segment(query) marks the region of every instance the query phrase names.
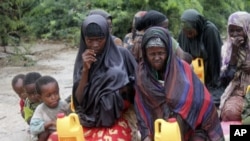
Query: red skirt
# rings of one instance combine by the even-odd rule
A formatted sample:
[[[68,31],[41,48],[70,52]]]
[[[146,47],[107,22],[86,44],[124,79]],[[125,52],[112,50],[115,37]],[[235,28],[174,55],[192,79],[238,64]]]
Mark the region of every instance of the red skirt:
[[[86,141],[115,141],[120,140],[131,141],[132,136],[131,134],[131,130],[129,126],[127,121],[126,120],[121,118],[111,127],[101,127],[89,128],[83,127],[84,134],[85,140]]]
[[[111,127],[97,127],[91,128],[83,127],[83,132],[85,139],[85,141],[115,141],[120,140],[131,141],[132,137],[132,133],[127,121],[125,119],[121,118]],[[57,132],[54,132],[49,136],[48,141],[58,141],[58,137]]]

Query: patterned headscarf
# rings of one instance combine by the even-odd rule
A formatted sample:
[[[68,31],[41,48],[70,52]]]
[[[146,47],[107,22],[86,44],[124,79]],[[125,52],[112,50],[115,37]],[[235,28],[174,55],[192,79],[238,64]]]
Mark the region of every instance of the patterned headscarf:
[[[222,52],[221,50],[222,56],[222,65],[221,70],[224,71],[228,65],[229,63],[232,51],[232,40],[229,35],[229,30],[228,32],[229,25],[235,25],[243,28],[243,30],[247,36],[248,40],[247,41],[247,47],[250,48],[250,14],[244,11],[237,11],[229,16],[228,20],[227,29],[228,36],[226,41],[222,48]]]

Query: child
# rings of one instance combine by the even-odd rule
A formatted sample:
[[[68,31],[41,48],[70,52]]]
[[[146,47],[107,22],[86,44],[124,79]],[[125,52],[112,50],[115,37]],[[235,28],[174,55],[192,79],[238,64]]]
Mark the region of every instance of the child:
[[[15,92],[19,97],[20,99],[19,103],[20,107],[20,112],[22,117],[24,118],[24,113],[23,109],[24,109],[25,100],[27,97],[27,93],[26,95],[24,87],[23,84],[24,86],[24,81],[25,75],[23,74],[19,74],[15,76],[14,76],[12,80],[12,87]]]
[[[57,114],[60,113],[64,113],[65,115],[69,114],[69,105],[66,101],[60,100],[59,89],[58,83],[53,77],[49,76],[44,76],[40,78],[39,78],[36,83],[36,87],[37,93],[42,101],[42,102],[36,109],[32,117],[30,124],[30,130],[33,135],[37,135],[39,139],[39,141],[41,140],[45,140],[47,141],[49,137],[52,132],[56,131],[56,124]]]
[[[24,108],[24,118],[25,120],[29,125],[30,121],[30,120],[37,106],[41,103],[39,98],[37,94],[36,93],[35,83],[37,79],[41,77],[41,74],[37,72],[30,72],[26,74],[24,81],[24,87],[27,94],[27,99],[26,97]]]

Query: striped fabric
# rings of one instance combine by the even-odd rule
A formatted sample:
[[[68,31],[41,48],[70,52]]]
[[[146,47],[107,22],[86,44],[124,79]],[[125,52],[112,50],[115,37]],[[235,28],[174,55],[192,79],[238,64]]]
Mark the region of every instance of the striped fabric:
[[[168,47],[167,49],[168,55],[166,67],[165,74],[164,86],[161,85],[153,74],[150,67],[146,60],[144,54],[144,61],[139,64],[137,72],[136,84],[136,95],[135,100],[136,106],[135,106],[137,114],[139,128],[143,137],[150,136],[154,136],[154,129],[153,124],[156,119],[161,118],[166,118],[170,112],[165,107],[169,107],[174,113],[179,114],[186,123],[187,123],[189,131],[184,133],[185,140],[188,140],[194,131],[199,128],[205,130],[208,135],[210,139],[214,141],[223,140],[223,134],[218,115],[217,111],[209,92],[203,84],[195,74],[187,63],[178,59],[173,53],[171,46],[171,41],[165,41]],[[170,37],[161,33],[158,27],[155,27],[150,29],[148,34],[145,33],[145,36],[154,36],[153,34],[157,34],[162,39],[169,39]],[[142,53],[145,54],[145,45],[143,40],[142,45]],[[144,41],[148,37],[143,37]],[[149,33],[151,29],[153,33]]]

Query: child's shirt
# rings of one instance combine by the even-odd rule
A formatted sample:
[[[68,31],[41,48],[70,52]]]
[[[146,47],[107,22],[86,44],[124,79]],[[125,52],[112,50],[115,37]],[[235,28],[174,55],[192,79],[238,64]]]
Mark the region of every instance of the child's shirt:
[[[63,114],[68,115],[70,110],[69,108],[69,104],[66,101],[60,100],[57,107],[52,109],[53,108],[50,108],[43,103],[40,104],[36,109],[31,119],[30,126],[30,130],[32,134],[37,135],[45,131],[44,124],[51,121],[56,121],[58,112],[59,113],[65,113]],[[54,130],[56,130],[55,128],[53,129],[52,127],[49,129]]]
[[[31,101],[27,98],[26,98],[24,106],[24,110],[23,108],[24,112],[24,117],[25,121],[29,124],[31,118],[36,108],[40,103],[31,103]]]

